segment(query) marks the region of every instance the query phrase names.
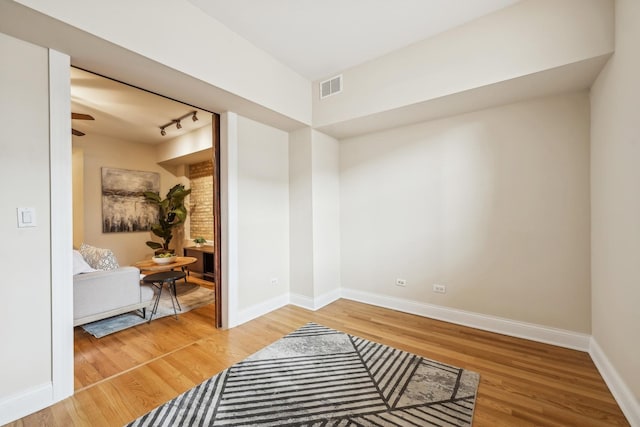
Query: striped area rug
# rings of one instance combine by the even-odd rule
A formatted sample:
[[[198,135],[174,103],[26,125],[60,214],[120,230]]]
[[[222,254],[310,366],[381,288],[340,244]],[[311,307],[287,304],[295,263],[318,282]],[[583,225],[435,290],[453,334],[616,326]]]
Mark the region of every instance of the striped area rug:
[[[477,373],[451,366],[353,336],[313,323],[309,323],[291,334],[132,422],[129,426],[393,426],[470,426],[479,378]]]

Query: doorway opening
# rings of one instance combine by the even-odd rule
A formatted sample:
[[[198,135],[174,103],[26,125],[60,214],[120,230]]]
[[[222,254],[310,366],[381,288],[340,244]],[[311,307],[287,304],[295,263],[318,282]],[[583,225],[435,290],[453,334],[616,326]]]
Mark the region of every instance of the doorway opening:
[[[174,233],[173,241],[177,254],[183,255],[190,250],[196,237],[204,237],[208,251],[206,271],[189,271],[188,281],[199,286],[213,288],[215,295],[215,303],[180,316],[179,324],[172,318],[154,319],[151,324],[143,324],[99,339],[85,336],[86,332],[78,327],[74,330],[76,365],[75,391],[115,373],[112,366],[86,364],[98,353],[104,354],[122,348],[123,342],[158,342],[159,336],[149,337],[160,329],[164,337],[172,335],[166,330],[174,331],[176,339],[162,348],[173,350],[189,332],[205,326],[222,327],[221,259],[220,184],[220,120],[218,114],[187,104],[85,70],[71,68],[71,109],[75,116],[72,121],[73,135],[73,184],[74,248],[85,242],[96,246],[110,249],[116,254],[121,265],[132,265],[151,256],[153,252],[144,242],[154,239],[150,231],[104,232],[103,227],[101,168],[158,173],[161,185],[160,197],[175,184],[182,184],[191,189],[190,169],[206,162],[209,166],[209,194],[195,201],[195,194],[190,195],[186,205],[189,210],[197,209],[210,213],[210,233],[205,234],[187,219],[183,231]],[[144,351],[141,345],[132,345],[141,357],[129,355],[126,359],[140,363],[159,356],[152,347]],[[125,370],[132,367],[115,363]]]

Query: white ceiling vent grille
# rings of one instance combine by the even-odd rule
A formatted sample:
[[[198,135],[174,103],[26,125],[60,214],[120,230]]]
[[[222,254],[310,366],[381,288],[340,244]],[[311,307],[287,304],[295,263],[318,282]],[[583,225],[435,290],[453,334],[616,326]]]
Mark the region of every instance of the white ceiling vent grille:
[[[342,92],[342,75],[337,76],[333,77],[320,83],[320,100],[327,97]]]

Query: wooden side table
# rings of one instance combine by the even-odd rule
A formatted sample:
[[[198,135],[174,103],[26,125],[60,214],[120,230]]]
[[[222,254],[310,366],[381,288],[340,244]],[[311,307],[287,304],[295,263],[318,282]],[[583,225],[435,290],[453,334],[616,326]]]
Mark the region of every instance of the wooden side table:
[[[159,272],[173,270],[177,268],[183,269],[188,265],[195,263],[198,259],[194,257],[177,257],[175,262],[167,264],[157,264],[151,259],[137,262],[133,265],[143,271]]]
[[[157,310],[161,296],[164,284],[168,285],[175,318],[178,319],[177,315],[176,304],[181,312],[181,307],[177,298],[175,282],[180,279],[186,278],[186,274],[181,271],[161,271],[163,272],[154,273],[146,276],[142,279],[143,283],[148,283],[155,287],[159,290],[154,303],[150,318],[148,322],[150,323]]]

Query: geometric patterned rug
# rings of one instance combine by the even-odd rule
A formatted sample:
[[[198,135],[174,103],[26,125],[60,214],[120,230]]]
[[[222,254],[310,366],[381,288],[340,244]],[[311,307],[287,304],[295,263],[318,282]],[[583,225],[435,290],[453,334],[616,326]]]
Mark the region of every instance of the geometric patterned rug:
[[[391,426],[471,426],[479,377],[477,373],[451,366],[353,336],[314,323],[310,323],[132,422],[129,426]]]

